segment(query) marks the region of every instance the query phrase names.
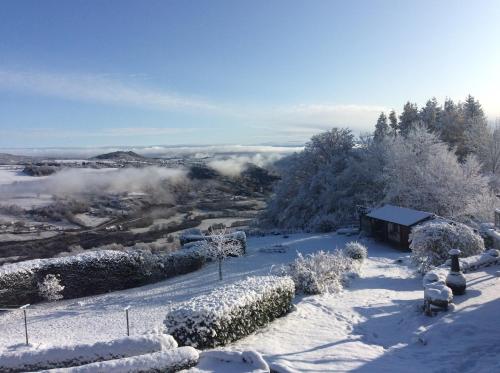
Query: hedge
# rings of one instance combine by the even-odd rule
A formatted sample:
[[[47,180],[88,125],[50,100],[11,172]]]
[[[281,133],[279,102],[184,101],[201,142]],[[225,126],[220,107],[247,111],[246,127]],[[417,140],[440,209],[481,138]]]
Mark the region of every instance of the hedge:
[[[23,349],[18,351],[6,352],[0,355],[0,371],[7,373],[34,371],[87,364],[96,362],[145,354],[172,349],[177,347],[177,342],[169,335],[161,334],[126,337],[107,342],[99,342],[91,344],[83,344],[69,345],[37,349]]]
[[[275,319],[288,313],[292,308],[292,302],[295,291],[294,284],[291,278],[274,276],[256,276],[214,290],[208,294],[196,297],[179,305],[167,314],[164,323],[168,331],[177,341],[181,345],[188,345],[199,348],[211,348],[224,345],[248,335]]]
[[[39,293],[38,284],[42,282],[48,274],[56,275],[64,289],[62,291],[63,298],[68,299],[92,295],[139,286],[174,276],[194,271],[202,267],[205,259],[201,253],[194,250],[184,250],[168,254],[153,254],[143,251],[131,251],[127,252],[108,250],[86,252],[75,256],[47,259],[39,259],[0,266],[0,307],[9,307],[22,305],[28,303],[32,304],[44,300]]]
[[[104,361],[85,365],[67,368],[50,370],[43,372],[50,373],[93,373],[97,372],[116,373],[121,373],[125,372],[130,373],[156,372],[169,373],[177,372],[183,370],[188,369],[197,365],[199,358],[199,354],[197,350],[191,347],[182,347],[174,349],[162,351],[143,355],[113,360]]]

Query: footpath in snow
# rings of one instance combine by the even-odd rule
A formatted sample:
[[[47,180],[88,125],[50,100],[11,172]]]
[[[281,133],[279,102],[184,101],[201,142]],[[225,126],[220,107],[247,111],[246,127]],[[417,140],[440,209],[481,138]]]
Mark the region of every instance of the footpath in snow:
[[[414,268],[394,261],[403,254],[391,248],[367,240],[369,256],[363,267],[361,277],[353,280],[350,286],[338,294],[302,297],[296,299],[297,310],[256,333],[228,346],[224,350],[256,350],[274,370],[285,372],[338,372],[345,371],[368,372],[485,372],[500,371],[500,330],[498,318],[500,311],[500,283],[497,275],[499,267],[492,267],[466,275],[469,287],[465,296],[455,298],[456,310],[430,318],[421,313],[423,293],[420,276],[414,275]],[[130,306],[131,334],[140,334],[160,328],[169,308],[179,302],[207,292],[220,285],[215,264],[210,264],[199,271],[143,287],[91,297],[37,305],[28,311],[30,338],[33,344],[61,344],[105,341],[123,336],[126,330],[124,307]],[[225,284],[253,275],[268,274],[273,266],[293,261],[297,250],[303,253],[340,248],[353,238],[333,234],[315,235],[299,234],[284,238],[277,236],[250,238],[247,257],[233,258],[224,263]],[[0,349],[11,349],[24,340],[22,316],[18,311],[0,315]],[[245,364],[232,365],[221,362],[218,364],[202,364],[191,371],[249,371]],[[277,244],[285,245],[285,253],[263,253],[258,249],[271,247]]]

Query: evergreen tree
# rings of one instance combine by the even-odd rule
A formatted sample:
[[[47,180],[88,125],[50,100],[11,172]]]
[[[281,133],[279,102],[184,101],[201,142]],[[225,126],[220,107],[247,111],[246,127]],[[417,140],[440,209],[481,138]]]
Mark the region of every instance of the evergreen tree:
[[[417,105],[409,102],[407,102],[404,107],[401,116],[400,114],[399,131],[401,135],[406,137],[411,130],[419,121],[419,114]]]
[[[382,112],[379,117],[376,124],[374,134],[374,140],[376,141],[380,141],[389,135],[390,130],[389,127],[387,120],[387,116]]]
[[[464,141],[462,145],[460,157],[463,159],[470,154],[480,154],[486,145],[488,136],[488,129],[487,120],[479,101],[475,100],[473,96],[468,95],[461,108],[464,131]]]
[[[391,133],[394,137],[397,135],[399,128],[397,117],[397,116],[394,110],[391,110],[390,114],[389,112],[389,122]]]
[[[441,131],[442,108],[439,105],[435,97],[427,101],[426,105],[420,110],[420,119],[427,127],[431,131],[437,133]]]
[[[441,117],[441,124],[440,139],[447,144],[450,148],[454,148],[458,150],[462,146],[464,137],[464,130],[462,117],[460,111],[460,106],[455,104],[452,99],[445,99],[444,106]]]

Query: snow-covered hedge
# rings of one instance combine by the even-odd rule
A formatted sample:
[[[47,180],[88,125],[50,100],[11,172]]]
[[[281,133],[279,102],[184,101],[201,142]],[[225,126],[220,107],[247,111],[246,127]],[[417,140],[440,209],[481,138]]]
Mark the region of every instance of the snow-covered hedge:
[[[191,347],[181,347],[175,349],[156,352],[154,353],[113,360],[103,361],[75,367],[50,370],[44,372],[49,373],[93,373],[97,372],[116,373],[121,373],[125,372],[130,373],[156,372],[171,373],[191,368],[197,364],[199,359],[199,354],[197,350]]]
[[[82,344],[61,346],[35,349],[22,349],[18,351],[6,352],[0,355],[0,371],[5,373],[18,372],[35,371],[79,365],[102,361],[152,353],[164,350],[169,350],[177,347],[177,343],[170,335],[164,334],[147,335],[121,338],[108,342],[99,342],[92,344]]]
[[[444,263],[449,257],[448,250],[455,249],[461,250],[462,256],[471,256],[483,252],[485,248],[483,239],[469,227],[460,223],[451,223],[444,221],[432,221],[413,228],[410,238],[411,242],[409,247],[412,251],[412,258],[419,268],[420,272],[425,272],[434,266],[438,266]]]
[[[44,299],[44,294],[40,293],[41,285],[49,275],[56,276],[62,288],[60,293],[64,299],[73,298],[103,293],[142,285],[199,269],[203,264],[205,260],[204,256],[195,250],[184,250],[168,254],[153,254],[143,251],[130,251],[126,252],[107,250],[86,252],[78,255],[59,258],[31,260],[12,264],[7,264],[0,267],[0,306],[9,306],[35,303]]]
[[[354,264],[354,260],[348,257],[340,250],[336,250],[332,252],[319,251],[305,256],[299,253],[297,259],[293,262],[276,270],[276,273],[283,275],[290,276],[295,284],[296,293],[313,294],[319,294],[329,292],[339,292],[348,281],[350,275],[359,271],[360,262]]]
[[[347,242],[343,250],[345,255],[350,258],[356,260],[360,261],[364,261],[367,258],[368,254],[367,247],[362,244],[356,241]]]
[[[259,276],[248,278],[226,286],[215,289],[211,293],[197,297],[183,303],[168,313],[164,322],[169,334],[173,335],[180,345],[188,345],[200,348],[209,348],[224,345],[243,337],[257,330],[276,318],[283,316],[291,310],[295,291],[293,282],[289,277],[267,276]]]

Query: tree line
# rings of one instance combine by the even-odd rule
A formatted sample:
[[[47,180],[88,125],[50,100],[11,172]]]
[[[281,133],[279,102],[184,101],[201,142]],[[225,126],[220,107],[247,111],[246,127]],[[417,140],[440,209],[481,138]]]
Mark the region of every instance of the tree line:
[[[313,136],[302,151],[280,161],[278,166],[282,171],[282,179],[277,185],[273,196],[261,220],[262,224],[288,228],[297,228],[327,231],[356,219],[358,206],[371,207],[386,203],[433,212],[441,216],[475,224],[492,220],[498,189],[497,174],[500,170],[500,131],[490,127],[479,101],[469,95],[464,102],[455,103],[449,99],[441,106],[434,97],[420,109],[413,103],[406,103],[400,116],[395,111],[380,114],[373,133],[356,138],[348,128],[338,128]]]

